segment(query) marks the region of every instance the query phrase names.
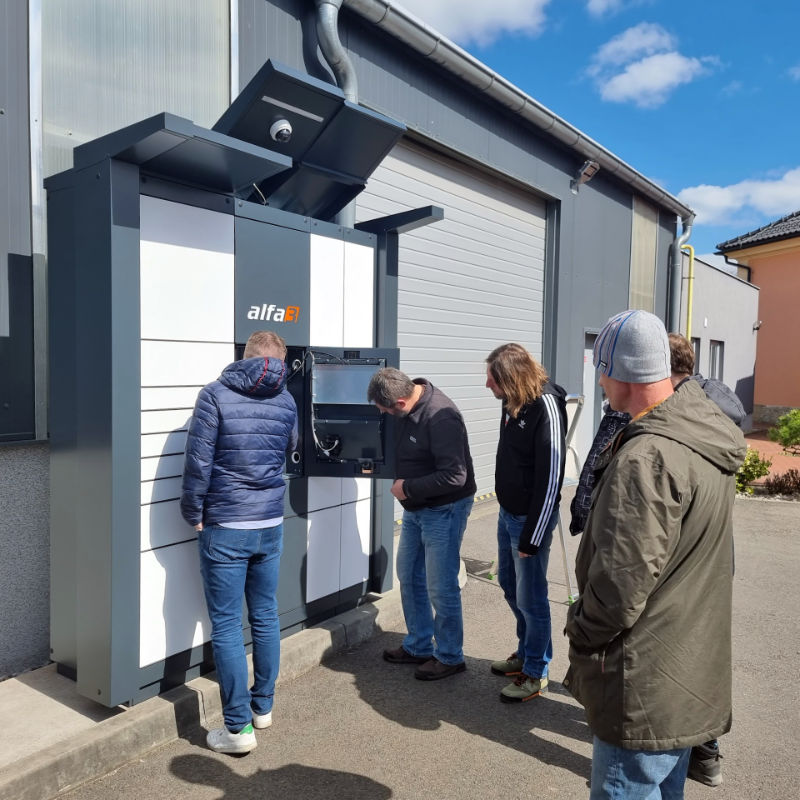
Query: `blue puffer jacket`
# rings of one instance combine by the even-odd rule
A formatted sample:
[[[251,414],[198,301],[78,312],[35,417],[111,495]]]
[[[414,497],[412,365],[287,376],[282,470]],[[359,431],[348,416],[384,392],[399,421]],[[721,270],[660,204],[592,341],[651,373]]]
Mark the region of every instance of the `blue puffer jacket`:
[[[282,516],[285,484],[282,474],[287,447],[297,447],[297,413],[294,400],[286,389],[286,364],[279,359],[256,357],[235,362],[226,367],[219,379],[204,387],[199,393],[188,432],[181,498],[181,512],[184,519],[193,526],[201,522],[205,525],[272,519]]]

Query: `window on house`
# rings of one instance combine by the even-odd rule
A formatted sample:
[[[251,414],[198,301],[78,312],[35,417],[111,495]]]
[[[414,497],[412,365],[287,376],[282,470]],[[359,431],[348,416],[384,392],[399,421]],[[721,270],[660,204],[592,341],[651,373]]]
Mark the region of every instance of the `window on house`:
[[[629,307],[653,312],[655,308],[655,284],[659,212],[657,208],[638,197],[634,197],[633,206],[630,274],[629,297]]]
[[[701,373],[702,371],[700,366],[701,348],[701,341],[699,337],[691,337],[691,343],[694,353],[694,373]]]
[[[709,377],[715,379],[722,381],[723,377],[724,347],[724,343],[721,341],[710,340],[710,356]]]

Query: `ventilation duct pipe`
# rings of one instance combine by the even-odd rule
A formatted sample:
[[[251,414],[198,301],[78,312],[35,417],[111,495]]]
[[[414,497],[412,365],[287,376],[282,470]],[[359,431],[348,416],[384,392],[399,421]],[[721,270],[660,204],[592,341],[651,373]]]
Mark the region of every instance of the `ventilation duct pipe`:
[[[317,11],[316,30],[321,52],[334,74],[338,86],[344,94],[347,101],[358,103],[358,90],[357,79],[353,65],[340,40],[338,29],[338,16],[343,0],[314,0]],[[336,222],[344,227],[353,228],[355,224],[355,200],[353,200],[336,215]]]

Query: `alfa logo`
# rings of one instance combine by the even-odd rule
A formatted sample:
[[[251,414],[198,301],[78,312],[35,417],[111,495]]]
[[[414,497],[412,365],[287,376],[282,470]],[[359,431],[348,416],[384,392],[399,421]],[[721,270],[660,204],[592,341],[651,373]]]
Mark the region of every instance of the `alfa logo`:
[[[298,322],[300,308],[296,306],[278,307],[273,304],[262,304],[261,306],[255,305],[251,306],[247,314],[248,320],[254,320],[280,322]]]

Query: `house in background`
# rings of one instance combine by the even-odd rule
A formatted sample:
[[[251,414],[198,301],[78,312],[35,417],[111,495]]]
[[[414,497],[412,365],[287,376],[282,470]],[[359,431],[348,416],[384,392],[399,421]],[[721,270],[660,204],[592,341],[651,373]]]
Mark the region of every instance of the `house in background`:
[[[692,263],[688,254],[683,252],[680,327],[679,332],[691,340],[695,353],[695,370],[706,377],[720,380],[736,392],[747,413],[743,428],[747,431],[752,428],[754,404],[754,379],[758,333],[756,324],[759,317],[759,289],[742,277],[695,257]],[[688,318],[691,295],[691,316],[690,325]]]
[[[718,251],[728,258],[735,259],[740,269],[745,268],[749,274],[747,279],[760,289],[758,319],[754,321],[754,329],[758,330],[755,377],[753,422],[757,426],[771,426],[779,416],[793,408],[800,408],[800,348],[796,347],[800,339],[800,315],[797,310],[800,299],[800,211],[796,211],[770,224],[719,244]]]

